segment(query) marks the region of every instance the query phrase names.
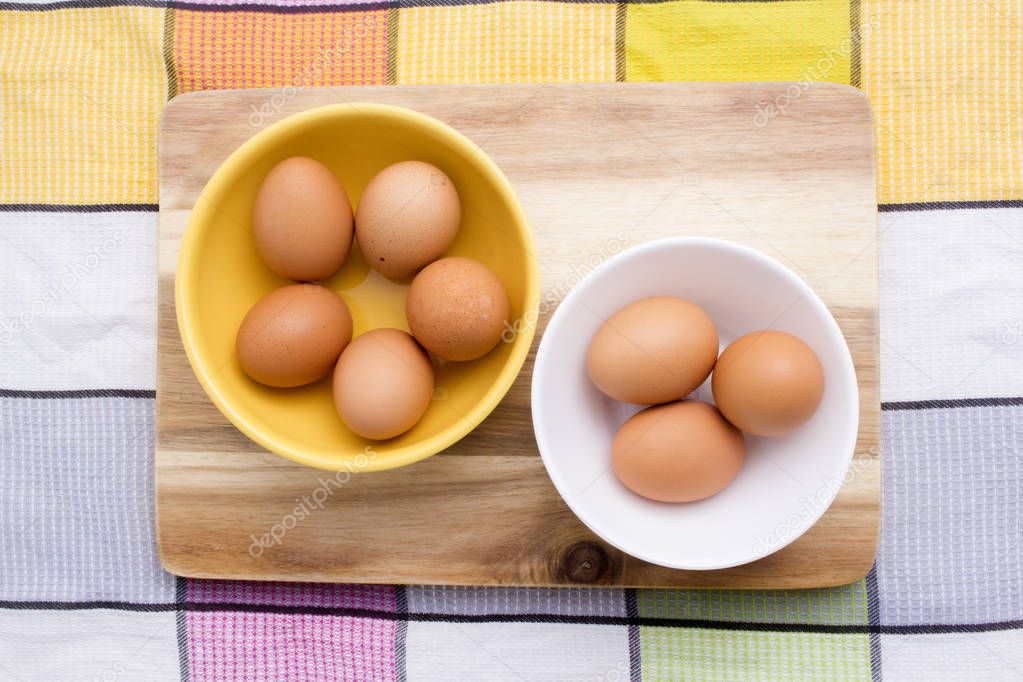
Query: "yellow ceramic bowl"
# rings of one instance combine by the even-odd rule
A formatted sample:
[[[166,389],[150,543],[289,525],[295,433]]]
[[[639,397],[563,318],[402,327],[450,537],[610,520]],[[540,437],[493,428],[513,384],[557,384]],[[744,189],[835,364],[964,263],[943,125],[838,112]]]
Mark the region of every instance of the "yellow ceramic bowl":
[[[373,104],[337,104],[294,115],[257,134],[235,151],[213,175],[194,206],[181,246],[175,289],[177,317],[184,348],[199,382],[223,414],[248,437],[269,450],[302,464],[333,470],[378,471],[407,465],[431,456],[464,437],[496,407],[519,373],[531,344],[539,290],[538,267],[529,226],[509,181],[480,148],[447,125],[409,109]],[[485,263],[500,277],[510,297],[512,320],[522,320],[490,354],[470,363],[448,363],[437,366],[435,398],[419,424],[405,434],[387,441],[368,441],[348,431],[335,410],[329,376],[314,384],[294,389],[275,389],[255,383],[243,373],[235,356],[235,335],[244,315],[261,296],[290,282],[272,273],[257,255],[251,231],[251,208],[261,180],[276,163],[295,154],[316,158],[332,169],[356,205],[365,185],[380,170],[401,160],[418,159],[437,165],[453,179],[461,197],[463,212],[462,228],[447,255],[466,255]],[[356,335],[380,326],[408,329],[404,313],[407,286],[391,282],[370,269],[356,246],[343,268],[323,284],[342,295],[352,311]]]

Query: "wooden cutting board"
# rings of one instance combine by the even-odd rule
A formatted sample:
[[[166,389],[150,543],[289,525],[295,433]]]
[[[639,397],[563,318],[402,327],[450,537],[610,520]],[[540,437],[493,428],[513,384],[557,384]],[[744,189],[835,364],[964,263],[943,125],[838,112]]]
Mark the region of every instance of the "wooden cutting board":
[[[306,581],[503,585],[579,585],[792,588],[840,585],[863,577],[875,560],[880,492],[876,209],[871,116],[865,96],[850,87],[826,84],[692,84],[364,87],[202,92],[177,97],[165,110],[160,141],[159,320],[156,470],[157,529],[160,559],[170,572],[190,577]],[[174,312],[174,276],[180,240],[192,207],[209,176],[238,145],[270,123],[302,110],[337,102],[379,102],[410,107],[446,121],[480,145],[509,176],[533,225],[546,301],[557,303],[574,281],[619,248],[670,235],[702,235],[728,239],[759,249],[801,274],[818,292],[841,324],[855,359],[861,392],[861,426],[853,473],[824,517],[802,537],[779,552],[746,566],[711,572],[674,571],[628,557],[591,534],[560,499],[544,470],[532,433],[529,402],[532,355],[505,400],[483,424],[456,446],[423,462],[395,471],[359,475],[339,486],[331,473],[305,468],[264,451],[238,432],[207,398],[192,373],[181,346]]]

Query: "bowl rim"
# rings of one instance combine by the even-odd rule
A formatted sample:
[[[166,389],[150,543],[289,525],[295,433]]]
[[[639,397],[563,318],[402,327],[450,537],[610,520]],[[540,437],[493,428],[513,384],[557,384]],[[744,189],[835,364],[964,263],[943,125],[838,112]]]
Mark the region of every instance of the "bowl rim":
[[[805,281],[780,262],[758,250],[736,242],[710,237],[676,236],[651,240],[626,250],[599,265],[571,290],[552,315],[539,344],[534,365],[530,396],[535,438],[546,470],[563,501],[590,530],[607,543],[628,554],[646,562],[675,569],[692,570],[719,570],[743,565],[765,558],[789,545],[814,526],[832,504],[842,486],[834,489],[828,485],[826,500],[815,514],[809,515],[803,525],[768,552],[761,554],[749,553],[749,557],[737,561],[689,563],[668,560],[642,552],[638,552],[611,538],[593,520],[575,494],[565,495],[569,485],[553,462],[557,456],[547,437],[548,421],[541,409],[540,380],[547,372],[552,341],[565,323],[567,313],[562,312],[574,306],[587,290],[598,280],[611,275],[620,266],[630,261],[641,259],[652,252],[678,248],[716,249],[730,252],[756,261],[801,290],[823,320],[828,336],[844,350],[839,369],[854,388],[850,408],[853,418],[853,427],[841,448],[840,471],[836,479],[844,481],[852,462],[859,437],[860,413],[859,386],[850,350],[840,327],[829,309]]]
[[[375,443],[369,440],[366,451],[325,461],[323,456],[312,455],[286,447],[264,430],[253,426],[235,410],[219,389],[214,377],[220,368],[209,368],[196,346],[197,312],[187,303],[198,287],[192,283],[198,272],[190,266],[202,246],[200,225],[212,221],[210,195],[218,195],[229,189],[234,177],[246,171],[244,167],[249,158],[274,143],[295,128],[335,118],[355,115],[388,118],[410,124],[429,133],[467,162],[479,164],[473,172],[482,172],[484,179],[494,187],[511,212],[515,229],[519,232],[526,257],[525,303],[522,319],[534,319],[540,297],[540,279],[534,240],[529,221],[509,180],[485,151],[456,129],[422,112],[387,104],[354,102],[325,105],[291,115],[256,133],[233,151],[216,170],[196,198],[182,236],[175,272],[175,308],[179,334],[190,366],[200,385],[221,413],[248,438],[273,453],[303,465],[330,471],[370,472],[387,470],[409,465],[435,455],[459,441],[479,425],[496,408],[520,374],[535,336],[535,325],[527,324],[517,331],[509,358],[483,397],[453,425],[424,439],[389,451],[386,457],[366,459],[365,452]]]

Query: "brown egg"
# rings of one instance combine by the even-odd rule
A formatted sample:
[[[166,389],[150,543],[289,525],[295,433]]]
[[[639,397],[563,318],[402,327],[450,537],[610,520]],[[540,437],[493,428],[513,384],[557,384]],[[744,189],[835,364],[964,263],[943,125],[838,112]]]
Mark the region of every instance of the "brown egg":
[[[718,334],[712,321],[702,309],[693,303],[674,297],[661,296],[639,300],[621,309],[609,318],[593,337],[587,353],[587,369],[592,382],[605,394],[620,401],[638,404],[656,404],[683,398],[704,382],[714,366],[718,349]]]
[[[686,502],[700,500],[715,494],[731,483],[740,471],[744,460],[745,446],[742,433],[724,419],[715,407],[703,402],[686,400],[648,408],[636,414],[624,423],[612,442],[612,466],[619,479],[632,491],[650,499],[666,502]]]
[[[365,438],[380,440],[397,436],[413,427],[424,414],[431,401],[434,385],[433,368],[426,354],[408,333],[394,328],[379,328],[360,335],[351,343],[338,360],[333,377],[333,391],[336,408],[344,423],[355,433]]]
[[[255,304],[242,321],[236,339],[236,353],[242,369],[249,377],[261,383],[276,387],[293,387],[310,383],[328,374],[352,337],[353,325],[348,306],[337,294],[318,285],[296,284],[280,288],[266,295]]]
[[[509,299],[501,281],[489,268],[475,260],[463,257],[448,257],[431,263],[416,276],[409,288],[406,303],[406,317],[413,334],[422,346],[438,357],[454,361],[467,361],[481,357],[494,348],[499,342],[509,316]]]
[[[355,223],[360,247],[370,266],[391,279],[408,279],[427,264],[441,257],[454,241],[460,225],[461,209],[458,193],[450,178],[435,166],[419,161],[406,161],[389,166],[374,177],[366,187],[357,205]]]
[[[253,210],[253,231],[258,252],[269,268],[281,276],[300,281],[312,281],[326,278],[338,270],[348,257],[353,239],[353,221],[352,208],[347,194],[332,172],[320,162],[306,157],[291,157],[277,164],[265,177],[257,193]]]
[[[737,339],[726,348],[717,362],[712,380],[712,387],[715,403],[729,421],[747,433],[763,436],[779,435],[792,431],[810,419],[821,402],[824,390],[824,374],[820,362],[810,347],[797,337],[784,332],[765,330],[751,333]]]

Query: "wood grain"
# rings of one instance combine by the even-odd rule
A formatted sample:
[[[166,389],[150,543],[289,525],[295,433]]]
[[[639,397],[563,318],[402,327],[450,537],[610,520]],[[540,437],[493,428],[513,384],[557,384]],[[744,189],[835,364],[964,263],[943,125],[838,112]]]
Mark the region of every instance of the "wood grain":
[[[501,86],[365,87],[191,93],[173,100],[165,111],[160,142],[159,329],[156,472],[158,545],[163,565],[173,573],[192,577],[312,581],[502,585],[580,585],[796,588],[844,584],[862,577],[873,563],[878,533],[880,488],[876,213],[872,133],[868,103],[860,92],[841,85],[815,84],[792,100],[784,113],[769,118],[760,111],[787,91],[783,84],[660,84]],[[668,235],[703,235],[733,240],[761,250],[801,274],[827,302],[847,337],[855,362],[861,391],[861,427],[853,470],[831,508],[809,532],[787,547],[755,563],[722,571],[694,572],[665,569],[627,556],[590,534],[562,502],[546,475],[533,438],[528,404],[533,354],[505,400],[476,431],[442,454],[401,470],[350,477],[302,467],[262,450],[238,432],[212,405],[193,376],[182,349],[174,315],[173,280],[180,239],[192,206],[209,176],[234,148],[267,124],[308,108],[341,101],[395,103],[438,117],[465,133],[494,159],[514,184],[534,229],[544,288],[540,329],[575,281],[618,249]],[[265,547],[252,542],[273,530],[282,540]]]

